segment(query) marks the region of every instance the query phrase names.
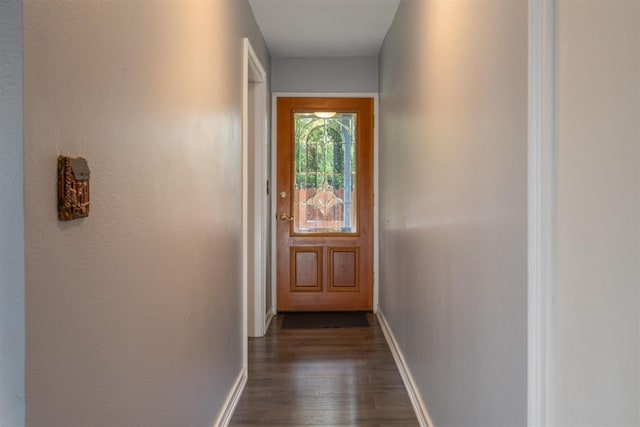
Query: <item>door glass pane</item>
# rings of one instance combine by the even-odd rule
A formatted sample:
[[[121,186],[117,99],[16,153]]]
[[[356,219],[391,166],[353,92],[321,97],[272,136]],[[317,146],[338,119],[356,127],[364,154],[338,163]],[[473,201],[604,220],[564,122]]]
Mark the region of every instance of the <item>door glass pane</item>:
[[[357,229],[357,184],[356,180],[357,150],[356,113],[294,113],[295,126],[294,178],[293,198],[294,202],[294,233],[355,233]]]

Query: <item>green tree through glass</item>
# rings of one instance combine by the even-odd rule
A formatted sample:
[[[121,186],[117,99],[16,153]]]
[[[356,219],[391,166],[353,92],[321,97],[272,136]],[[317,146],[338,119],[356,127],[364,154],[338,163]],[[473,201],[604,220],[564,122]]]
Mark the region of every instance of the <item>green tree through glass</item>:
[[[353,132],[352,125],[346,124],[341,119],[335,118],[324,119],[309,115],[296,115],[295,132],[295,140],[296,176],[295,189],[317,188],[322,182],[330,185],[336,190],[343,190],[345,179],[344,175],[345,169],[345,142],[343,136],[343,132],[347,133],[350,139],[353,140]],[[352,163],[355,156],[351,155]],[[350,150],[354,151],[353,145]]]

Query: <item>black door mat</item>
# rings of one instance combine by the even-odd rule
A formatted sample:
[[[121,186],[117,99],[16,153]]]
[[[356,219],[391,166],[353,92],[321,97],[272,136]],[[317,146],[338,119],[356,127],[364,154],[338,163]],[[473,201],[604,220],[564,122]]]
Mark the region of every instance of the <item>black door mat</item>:
[[[282,329],[312,329],[335,328],[348,328],[369,327],[366,312],[296,312],[294,313],[288,313],[284,314],[284,318],[282,324]]]

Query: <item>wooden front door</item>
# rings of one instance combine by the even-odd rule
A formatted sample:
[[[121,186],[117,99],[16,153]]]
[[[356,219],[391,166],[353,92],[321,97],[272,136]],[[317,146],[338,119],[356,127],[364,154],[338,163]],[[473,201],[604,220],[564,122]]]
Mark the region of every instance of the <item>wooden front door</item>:
[[[314,311],[373,310],[373,98],[279,98],[277,105],[277,214],[277,306],[279,311]]]

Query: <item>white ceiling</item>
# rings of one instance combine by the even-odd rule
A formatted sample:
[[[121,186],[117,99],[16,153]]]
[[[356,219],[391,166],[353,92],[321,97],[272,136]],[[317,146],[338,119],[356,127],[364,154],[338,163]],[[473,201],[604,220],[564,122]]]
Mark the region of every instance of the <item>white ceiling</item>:
[[[391,24],[400,0],[249,0],[258,24],[265,38],[272,57],[333,57],[356,56],[376,56]]]

